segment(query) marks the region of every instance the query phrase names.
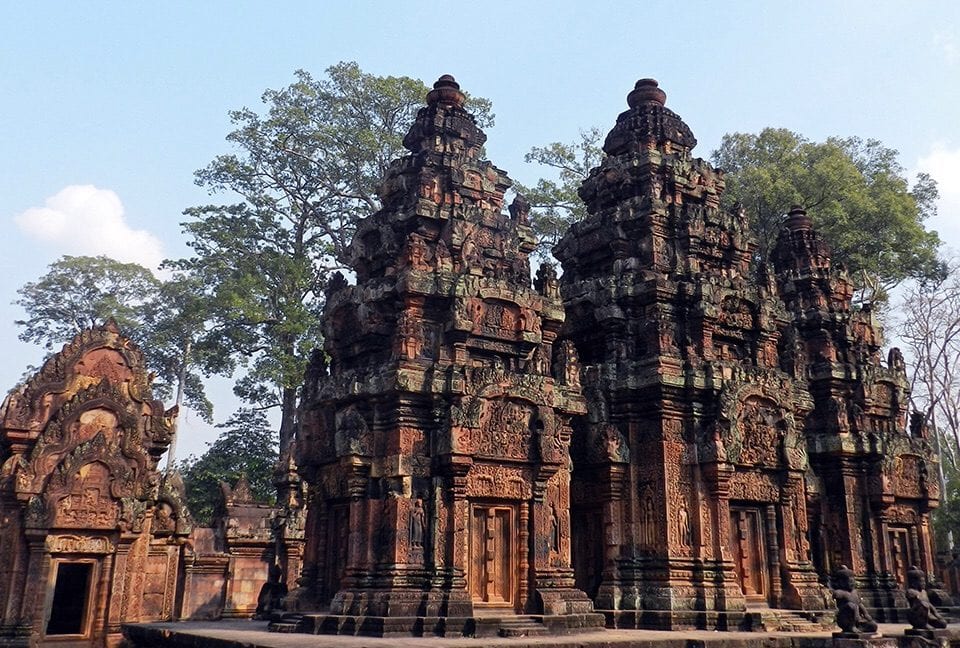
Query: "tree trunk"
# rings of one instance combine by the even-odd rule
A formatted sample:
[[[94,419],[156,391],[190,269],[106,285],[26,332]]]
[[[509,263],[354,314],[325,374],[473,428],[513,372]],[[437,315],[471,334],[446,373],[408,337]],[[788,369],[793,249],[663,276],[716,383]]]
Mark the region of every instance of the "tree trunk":
[[[292,387],[286,387],[282,391],[280,434],[280,455],[283,456],[283,454],[288,448],[293,439],[295,433],[297,416],[297,389]]]
[[[184,398],[185,387],[187,371],[192,344],[189,340],[185,343],[181,359],[181,364],[176,393],[176,405],[178,413],[171,423],[171,441],[167,452],[166,471],[168,473],[172,472],[174,468],[176,455],[176,446],[178,431],[178,422]]]

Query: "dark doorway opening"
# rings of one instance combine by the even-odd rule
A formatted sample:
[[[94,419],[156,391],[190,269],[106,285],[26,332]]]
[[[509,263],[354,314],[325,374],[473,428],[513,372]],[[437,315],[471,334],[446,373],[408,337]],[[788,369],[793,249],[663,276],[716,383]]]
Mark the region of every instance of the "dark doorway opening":
[[[45,635],[77,635],[85,633],[90,578],[93,565],[88,562],[80,563],[62,562],[58,564],[53,598]]]

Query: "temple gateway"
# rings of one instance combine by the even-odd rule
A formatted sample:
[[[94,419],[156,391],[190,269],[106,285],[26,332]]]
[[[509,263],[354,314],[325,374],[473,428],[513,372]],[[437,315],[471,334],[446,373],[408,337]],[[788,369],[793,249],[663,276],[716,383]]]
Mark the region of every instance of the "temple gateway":
[[[937,505],[936,459],[920,420],[907,421],[907,383],[902,355],[894,348],[883,362],[881,331],[869,309],[852,306],[853,284],[801,207],[790,211],[769,264],[758,265],[746,214],[722,209],[723,172],[691,154],[697,140],[652,79],[639,80],[603,147],[606,157],[579,189],[590,216],[571,227],[554,251],[563,274],[544,264],[531,283],[528,256],[534,244],[522,195],[504,209],[507,174],[478,156],[485,137],[476,125],[452,76],[438,80],[403,143],[410,153],[390,166],[381,190],[382,209],[361,223],[352,246],[356,285],[338,276],[330,285],[325,313],[325,353],[317,353],[307,379],[297,461],[310,490],[303,575],[293,608],[329,610],[304,617],[300,630],[330,632],[477,632],[491,616],[527,615],[557,630],[592,627],[737,629],[777,616],[817,618],[833,607],[828,576],[847,565],[863,599],[881,620],[896,620],[910,565],[934,572],[929,511]]]

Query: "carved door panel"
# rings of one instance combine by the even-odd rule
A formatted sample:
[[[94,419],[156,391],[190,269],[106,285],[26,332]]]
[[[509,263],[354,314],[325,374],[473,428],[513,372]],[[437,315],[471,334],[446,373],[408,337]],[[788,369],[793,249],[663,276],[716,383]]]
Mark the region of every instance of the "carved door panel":
[[[892,565],[891,563],[891,571],[899,585],[904,586],[906,582],[906,574],[913,562],[911,554],[908,530],[903,528],[891,528],[889,531]]]
[[[469,588],[475,604],[496,607],[513,607],[516,602],[517,579],[516,522],[516,507],[507,505],[472,505],[471,510],[470,539]]]
[[[730,507],[730,549],[741,588],[748,602],[765,602],[767,593],[767,563],[765,551],[763,517],[759,508],[745,507]]]
[[[332,506],[328,512],[324,561],[324,599],[331,600],[341,586],[341,582],[348,562],[349,540],[349,504],[337,504]]]

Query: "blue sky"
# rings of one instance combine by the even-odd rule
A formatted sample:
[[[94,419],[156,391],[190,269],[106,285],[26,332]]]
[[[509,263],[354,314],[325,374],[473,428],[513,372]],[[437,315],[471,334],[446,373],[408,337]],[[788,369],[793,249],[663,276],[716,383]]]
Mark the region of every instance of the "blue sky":
[[[522,162],[528,148],[558,140],[573,140],[581,127],[611,128],[636,78],[656,77],[668,96],[667,105],[683,116],[701,142],[695,152],[706,158],[727,131],[755,132],[766,126],[787,127],[817,141],[833,135],[874,138],[899,151],[905,168],[929,170],[939,182],[943,197],[935,227],[952,248],[960,245],[960,2],[523,2],[227,2],[7,3],[0,15],[0,87],[6,99],[0,105],[0,219],[4,223],[0,261],[0,391],[14,386],[26,366],[41,361],[43,350],[16,340],[16,288],[40,276],[59,255],[107,253],[150,261],[187,253],[179,225],[184,208],[212,200],[193,183],[193,172],[227,150],[228,110],[259,105],[261,91],[289,84],[297,67],[317,74],[340,60],[355,60],[369,73],[416,76],[429,83],[445,72],[453,74],[468,92],[492,99],[497,119],[486,148],[492,160],[522,182],[534,182],[538,171]],[[181,441],[182,454],[201,451],[211,432],[192,423]],[[232,412],[228,386],[216,388],[219,420]]]

